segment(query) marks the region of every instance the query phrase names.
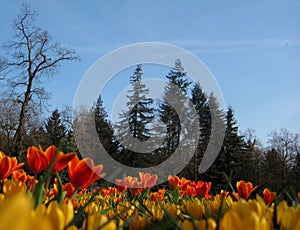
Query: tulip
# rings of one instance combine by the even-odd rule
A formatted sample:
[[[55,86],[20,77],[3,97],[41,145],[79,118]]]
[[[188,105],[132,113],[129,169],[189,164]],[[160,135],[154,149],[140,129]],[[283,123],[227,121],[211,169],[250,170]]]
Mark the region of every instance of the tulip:
[[[135,215],[135,216],[131,222],[130,222],[129,226],[129,230],[133,230],[137,229],[135,230],[145,229],[147,225],[147,223],[143,217],[139,215]]]
[[[90,215],[84,220],[83,227],[84,230],[89,230],[100,229],[99,227],[104,230],[112,230],[116,229],[116,224],[112,221],[107,220],[109,219],[104,215],[99,213],[95,213],[91,215]],[[109,221],[109,223],[107,222]]]
[[[279,229],[294,229],[292,230],[300,229],[300,209],[289,207],[286,201],[282,201],[282,202],[278,204],[277,209],[277,221],[278,225],[282,228]]]
[[[140,181],[138,181],[137,177],[134,177],[128,176],[124,179],[125,181],[125,186],[129,189],[132,196],[136,196],[140,194],[144,189],[142,185],[142,182]]]
[[[55,173],[60,171],[67,166],[69,161],[73,159],[76,154],[75,153],[71,153],[65,154],[64,153],[59,151],[56,147],[52,145],[45,150],[47,151],[43,151],[41,147],[37,148],[33,146],[28,148],[27,153],[27,159],[29,166],[33,172],[38,173],[40,173],[48,168],[56,152],[58,151],[58,153],[54,164],[52,169],[52,173]]]
[[[17,194],[21,193],[25,193],[27,189],[26,185],[20,181],[17,181],[6,179],[3,184],[3,194],[7,195],[5,196],[7,197],[11,197]]]
[[[23,163],[18,164],[18,162],[15,157],[11,157],[7,156],[2,152],[0,150],[0,180],[4,181],[4,179],[8,178],[12,173],[13,171],[18,169],[22,167],[25,164]]]
[[[211,182],[208,182],[198,181],[195,187],[196,187],[197,194],[201,197],[203,197],[207,199],[212,197],[209,193],[209,192],[211,188]]]
[[[82,189],[86,188],[93,183],[105,175],[101,173],[103,169],[103,165],[99,164],[101,165],[94,166],[94,161],[90,158],[85,158],[81,160],[80,161],[77,155],[75,155],[75,157],[69,162],[68,171],[70,181],[75,188],[76,189]]]
[[[63,191],[67,192],[66,195],[67,198],[69,198],[74,194],[75,190],[75,189],[71,183],[70,182],[66,183],[66,184],[62,186]]]
[[[116,180],[116,187],[119,192],[123,192],[127,189],[127,185],[125,180],[117,179]]]
[[[158,178],[157,179],[157,175],[151,175],[148,173],[143,173],[141,172],[139,173],[140,179],[142,183],[143,188],[152,188],[155,184]]]
[[[263,198],[266,205],[267,205],[271,204],[274,199],[276,195],[276,192],[272,192],[267,188],[265,188],[263,192]]]
[[[169,175],[168,178],[168,182],[170,189],[174,189],[179,187],[180,183],[180,179],[176,176],[173,177]]]
[[[23,170],[25,169],[20,169],[16,170],[12,172],[12,176],[13,180],[19,181],[23,183],[26,183],[28,175],[27,177],[27,175],[25,171]]]
[[[74,216],[74,214],[73,207],[71,201],[69,201],[66,203],[60,205],[57,201],[52,201],[47,208],[46,214],[45,217],[49,219],[52,224],[54,229],[59,229],[63,230],[72,220]]]
[[[185,191],[187,192],[185,193],[181,193],[182,197],[183,196],[187,194],[192,197],[194,197],[198,194],[197,193],[196,189],[194,185],[189,185],[187,186]]]
[[[46,219],[42,217],[38,217],[34,211],[32,203],[29,197],[24,194],[18,194],[14,196],[5,200],[0,206],[0,229],[4,229],[17,230],[21,229],[24,230],[38,229],[49,230],[53,230],[51,223]]]
[[[254,188],[251,182],[247,182],[247,184],[244,180],[240,180],[242,181],[237,182],[237,189],[238,193],[233,193],[233,196],[237,199],[242,198],[247,200],[252,192],[258,187],[256,185]]]
[[[186,212],[193,218],[197,220],[200,220],[205,212],[205,209],[203,204],[198,198],[194,198],[196,199],[189,200],[184,203],[184,207]]]
[[[164,195],[166,191],[167,190],[161,189],[160,189],[156,192],[152,192],[149,197],[149,198],[155,202],[159,201],[157,200],[163,201],[164,199]]]

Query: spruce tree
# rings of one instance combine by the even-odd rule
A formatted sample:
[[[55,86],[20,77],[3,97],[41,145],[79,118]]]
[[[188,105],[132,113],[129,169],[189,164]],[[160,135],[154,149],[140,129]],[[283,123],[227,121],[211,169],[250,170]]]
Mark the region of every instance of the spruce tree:
[[[103,104],[103,101],[100,94],[94,106],[95,116],[95,121],[96,131],[103,147],[108,153],[113,154],[116,150],[117,149],[116,144],[113,137],[113,130],[111,125],[107,118],[108,117],[107,113]]]
[[[176,60],[174,68],[172,68],[166,77],[169,81],[169,84],[165,88],[164,97],[165,101],[160,105],[160,114],[161,120],[166,126],[166,140],[164,146],[164,150],[165,154],[169,155],[173,153],[177,147],[180,141],[181,124],[179,123],[181,122],[179,118],[178,113],[182,113],[186,110],[185,97],[188,91],[188,88],[191,83],[187,77],[187,74],[184,69],[180,60]],[[176,110],[167,101],[171,102],[171,104],[176,105]]]
[[[57,108],[52,113],[51,117],[50,117],[46,120],[45,127],[46,133],[51,145],[54,145],[58,147],[61,147],[63,140],[66,136],[66,132],[67,132],[66,128],[61,119],[61,116]]]
[[[217,191],[221,188],[223,189],[226,182],[225,177],[224,179],[223,173],[225,170],[222,156],[221,155],[221,151],[217,148],[223,143],[218,143],[223,140],[223,136],[225,131],[226,117],[225,112],[221,109],[216,97],[211,93],[208,99],[208,110],[205,106],[205,111],[203,115],[204,117],[204,121],[201,134],[202,144],[204,148],[204,152],[208,155],[208,157],[212,156],[217,153],[219,154],[211,166],[200,176],[204,180],[212,182],[213,186],[213,190]]]
[[[234,113],[232,107],[229,107],[226,114],[226,131],[224,141],[220,155],[224,164],[224,172],[231,180],[233,184],[242,179],[241,175],[244,170],[242,166],[244,165],[243,159],[246,152],[246,144],[243,139],[243,137],[239,135],[238,126],[236,121],[234,117]]]
[[[202,158],[207,146],[209,140],[210,134],[210,118],[208,102],[207,94],[203,91],[201,86],[199,82],[196,82],[191,90],[191,99],[195,107],[195,109],[198,115],[199,123],[199,140],[197,149],[191,162],[193,171],[194,177],[193,179],[197,181],[200,177],[198,169]]]
[[[138,64],[133,74],[130,78],[130,82],[132,86],[132,89],[128,91],[128,95],[127,96],[129,100],[127,103],[127,110],[123,111],[119,116],[120,120],[116,128],[117,128],[118,140],[122,139],[121,152],[119,158],[121,162],[133,167],[141,166],[146,163],[145,160],[147,157],[138,152],[133,151],[137,146],[130,141],[128,137],[132,137],[141,142],[148,140],[151,136],[151,129],[150,122],[154,117],[152,103],[154,101],[146,96],[150,92],[142,82],[142,66]]]

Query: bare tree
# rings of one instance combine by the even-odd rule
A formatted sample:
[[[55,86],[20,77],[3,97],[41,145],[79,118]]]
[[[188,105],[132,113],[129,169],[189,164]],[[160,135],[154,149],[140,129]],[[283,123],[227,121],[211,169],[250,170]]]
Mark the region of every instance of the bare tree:
[[[290,166],[295,163],[295,159],[296,155],[300,153],[300,135],[296,133],[295,134],[291,132],[286,129],[281,129],[280,132],[274,131],[271,132],[269,141],[268,141],[270,145],[270,149],[274,149],[278,151],[281,154],[285,161],[288,166]]]
[[[24,4],[21,9],[21,13],[16,19],[13,24],[14,34],[13,40],[4,45],[3,47],[6,52],[6,55],[0,59],[0,66],[1,76],[5,81],[10,90],[9,94],[9,98],[13,98],[15,102],[20,105],[20,110],[18,116],[18,124],[13,137],[13,154],[18,154],[18,152],[22,151],[22,139],[26,133],[26,121],[30,112],[36,111],[43,107],[48,95],[46,91],[41,84],[43,79],[53,75],[61,63],[65,61],[71,61],[77,58],[74,51],[61,46],[60,44],[53,42],[48,32],[41,29],[34,24],[37,14],[36,12],[32,11],[28,5]]]
[[[4,99],[4,98],[0,100],[0,128],[1,138],[0,142],[2,147],[5,152],[11,147],[13,137],[18,124],[17,121],[18,119],[17,114],[20,112],[18,104],[13,100],[9,99]]]

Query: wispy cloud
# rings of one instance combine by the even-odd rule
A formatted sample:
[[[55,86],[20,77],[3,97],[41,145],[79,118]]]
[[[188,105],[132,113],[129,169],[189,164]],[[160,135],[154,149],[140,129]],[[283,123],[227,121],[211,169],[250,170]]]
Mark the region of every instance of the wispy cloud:
[[[246,49],[256,48],[269,47],[284,47],[288,46],[291,47],[300,46],[300,39],[281,39],[268,38],[264,39],[250,39],[228,40],[190,40],[186,39],[182,40],[172,40],[168,42],[170,43],[189,48],[195,49],[210,50],[217,51],[217,50],[221,51],[223,50],[228,51]]]
[[[277,48],[284,47],[300,47],[300,39],[276,39],[269,38],[265,39],[250,39],[228,40],[191,40],[187,39],[156,41],[154,42],[163,42],[171,44],[176,45],[195,51],[236,51],[248,49],[266,48],[271,47]],[[71,48],[75,49],[78,52],[84,54],[100,54],[107,53],[115,49],[131,44],[130,41],[126,41],[130,43],[123,42],[113,43],[106,42],[106,43],[93,44],[71,45]],[[70,47],[70,45],[67,46]]]

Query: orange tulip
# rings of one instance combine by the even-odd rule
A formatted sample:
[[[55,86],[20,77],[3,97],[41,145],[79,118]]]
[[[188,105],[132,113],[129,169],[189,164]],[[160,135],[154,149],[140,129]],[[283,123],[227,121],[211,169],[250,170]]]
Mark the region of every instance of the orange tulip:
[[[230,193],[225,190],[221,190],[220,195],[222,197],[227,197],[229,194]]]
[[[267,205],[271,204],[274,199],[276,195],[276,192],[272,192],[267,188],[265,188],[263,192],[263,198],[265,202],[266,206]]]
[[[71,153],[65,154],[64,153],[59,151],[56,147],[52,145],[45,150],[47,151],[43,151],[41,147],[37,148],[33,146],[28,148],[27,153],[27,159],[29,166],[33,172],[37,173],[41,173],[43,171],[47,169],[47,168],[50,164],[56,152],[58,151],[57,157],[53,167],[52,169],[52,173],[55,173],[60,171],[64,168],[66,167],[70,160],[72,160],[76,154],[75,153]]]
[[[160,189],[156,192],[154,192],[150,193],[150,194],[149,198],[155,202],[158,202],[158,200],[163,201],[164,199],[164,195],[166,191],[167,190],[161,189]]]
[[[139,173],[140,179],[142,183],[143,188],[152,188],[155,184],[156,183],[158,178],[157,179],[157,175],[151,175],[148,173],[143,173],[141,172]]]
[[[25,169],[17,169],[19,170],[14,170],[16,171],[12,172],[12,178],[15,180],[23,182],[21,183],[26,183],[27,179],[27,175],[25,171],[23,170]]]
[[[140,172],[139,175],[140,179],[139,181],[137,177],[128,176],[123,179],[117,179],[116,182],[116,186],[119,192],[123,192],[124,191],[128,188],[129,189],[132,196],[136,196],[142,192],[146,188],[150,188],[154,186],[157,180],[157,175],[152,175],[149,173],[144,173]]]
[[[105,196],[109,196],[117,194],[119,194],[119,190],[117,188],[113,187],[108,187],[110,188],[101,188],[101,194]]]
[[[127,188],[127,184],[125,183],[128,183],[124,180],[118,179],[116,179],[116,187],[119,192],[124,192]]]
[[[140,180],[139,182],[137,177],[135,177],[128,176],[121,180],[118,180],[117,178],[116,183],[117,187],[120,192],[123,191],[124,191],[128,188],[129,189],[132,196],[136,196],[141,193],[144,189],[141,181]]]
[[[77,155],[75,155],[75,157],[69,162],[68,171],[70,181],[75,188],[76,189],[81,189],[86,188],[93,183],[105,175],[101,173],[103,169],[103,165],[102,164],[95,166],[93,160],[90,158],[85,158],[81,160],[80,161]]]
[[[64,185],[63,186],[63,191],[64,191],[68,192],[66,193],[66,197],[69,198],[74,194],[75,190],[75,189],[72,184],[72,183],[69,182]]]
[[[242,198],[247,200],[252,192],[258,187],[256,185],[254,188],[251,182],[247,182],[247,184],[244,180],[240,180],[242,181],[237,182],[237,189],[238,193],[233,193],[233,196],[237,199]]]
[[[170,174],[168,177],[168,182],[170,189],[174,189],[179,187],[180,183],[180,181],[179,177],[175,176],[173,178]]]
[[[207,199],[212,197],[209,193],[209,192],[211,188],[211,182],[198,181],[195,187],[196,187],[197,194],[201,197],[203,197]]]
[[[298,192],[298,198],[300,202],[300,192]]]
[[[10,176],[14,170],[16,170],[20,168],[25,164],[23,163],[18,164],[18,162],[15,157],[11,157],[7,156],[2,152],[0,150],[0,180],[3,180]]]
[[[198,194],[197,193],[195,186],[193,184],[189,184],[189,186],[188,184],[184,190],[181,190],[181,196],[184,196],[188,194],[189,196],[194,197]]]
[[[195,181],[191,182],[193,181],[187,179],[183,177],[180,179],[180,184],[179,188],[182,190],[186,190],[188,186],[193,186],[194,182]]]

